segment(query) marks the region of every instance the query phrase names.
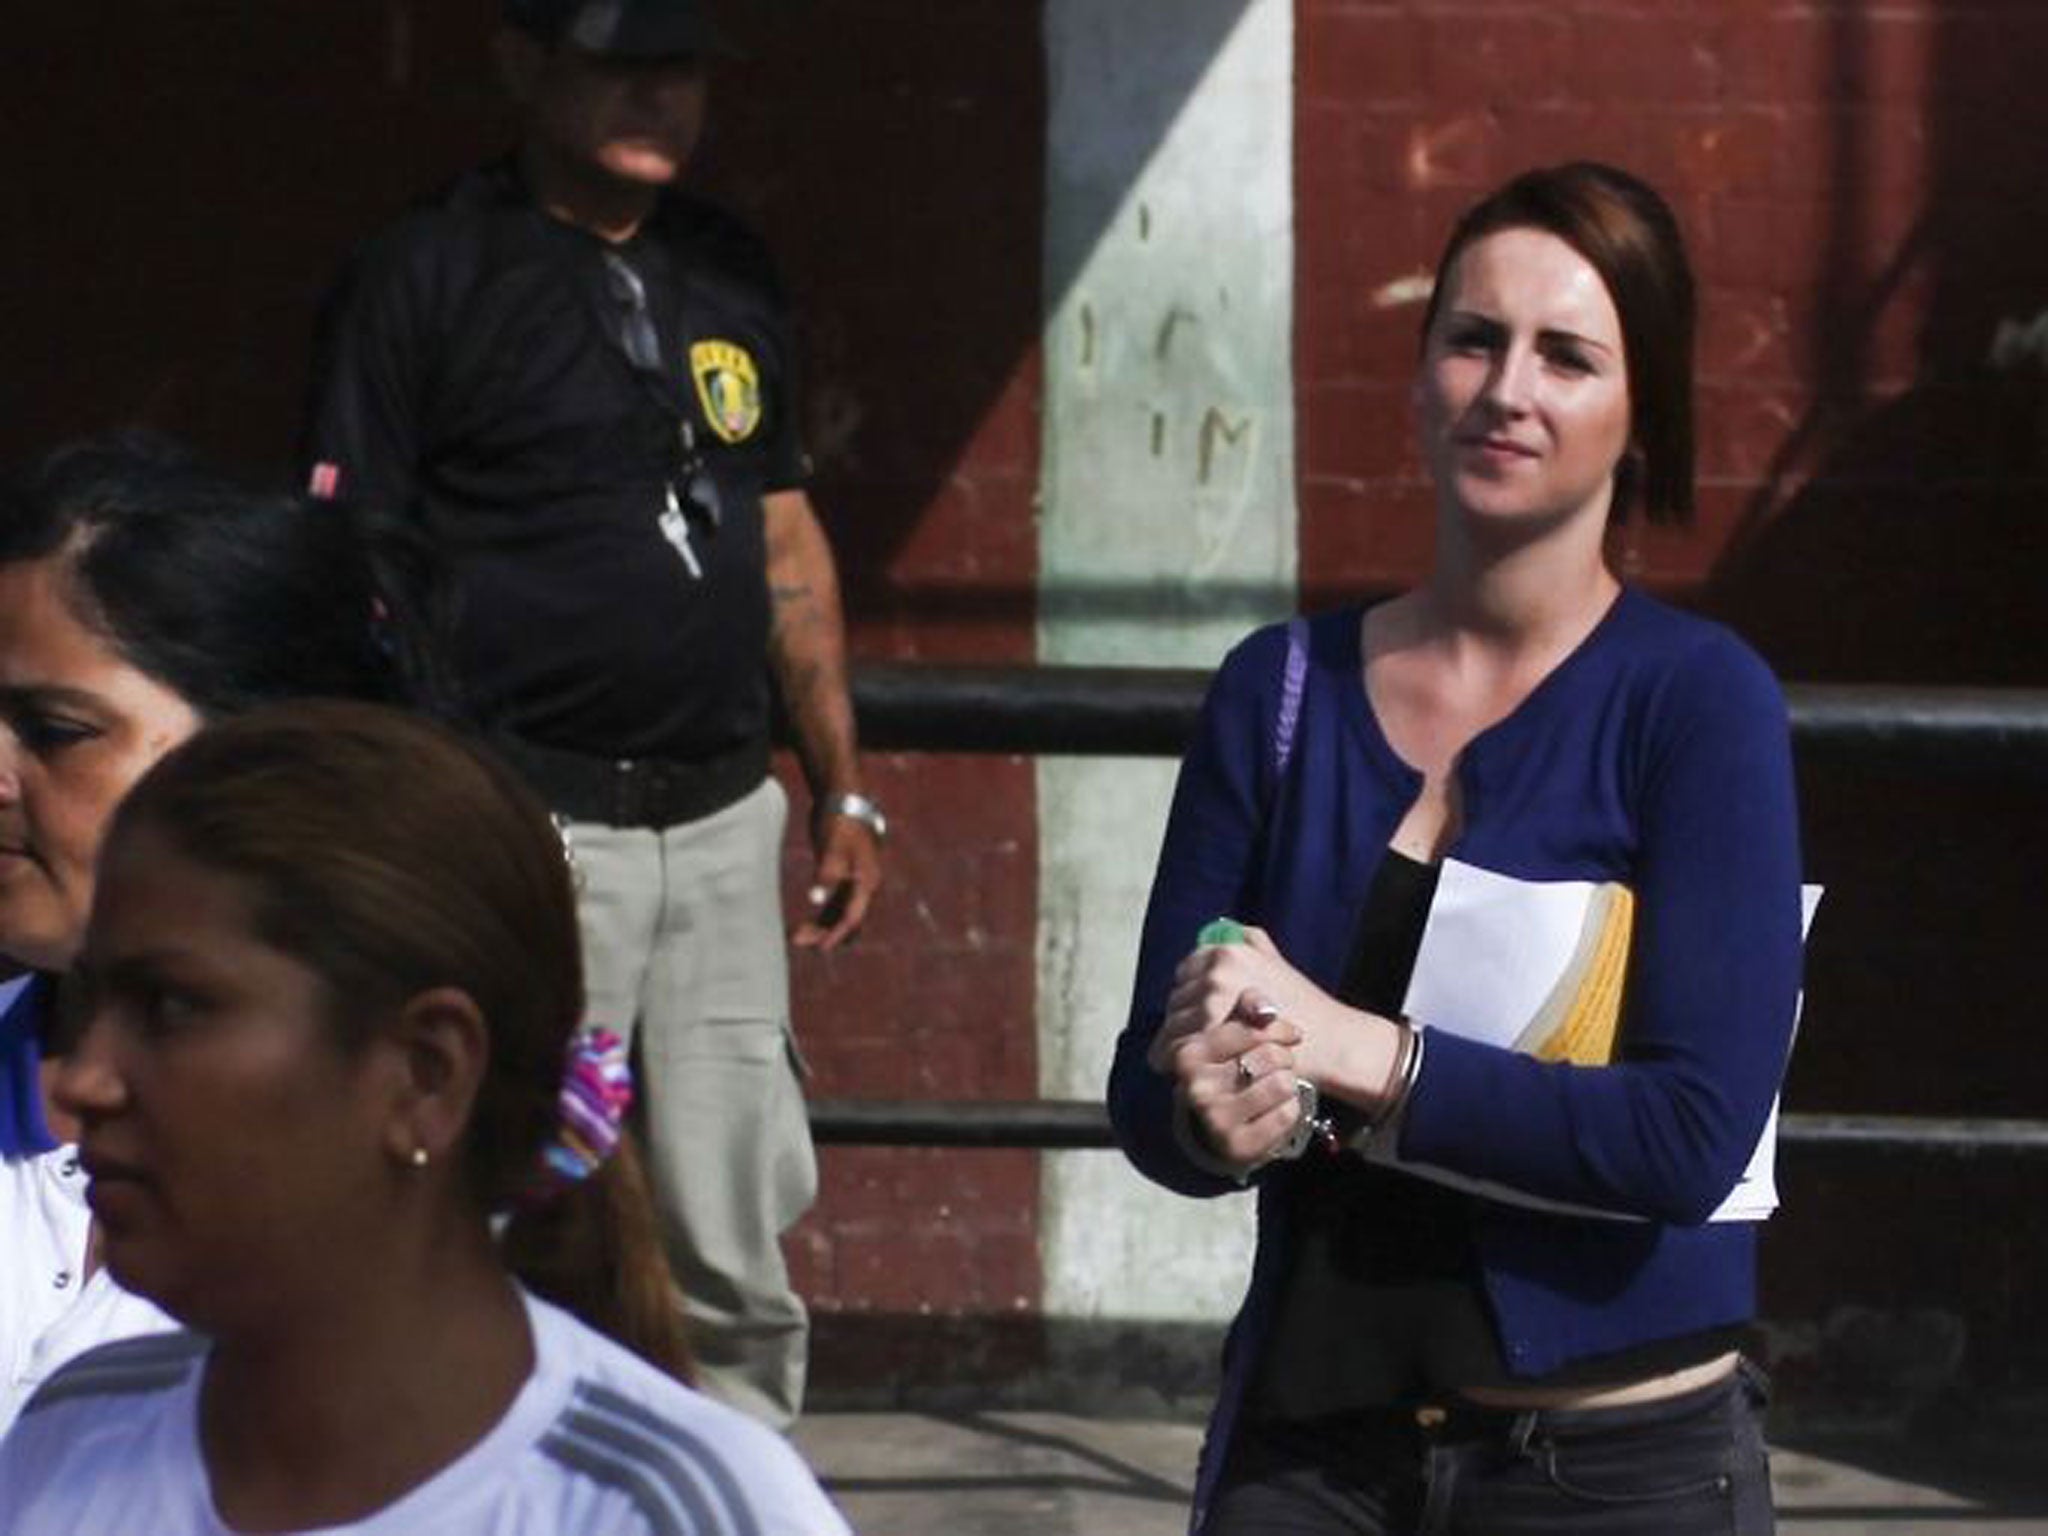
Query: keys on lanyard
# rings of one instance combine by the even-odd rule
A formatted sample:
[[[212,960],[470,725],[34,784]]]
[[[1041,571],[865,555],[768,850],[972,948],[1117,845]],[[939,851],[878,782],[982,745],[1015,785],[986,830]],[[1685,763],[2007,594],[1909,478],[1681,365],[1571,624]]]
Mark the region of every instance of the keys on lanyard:
[[[663,536],[677,552],[694,579],[703,580],[704,569],[691,536],[690,513],[694,509],[701,517],[707,536],[715,536],[721,525],[723,511],[718,488],[698,447],[693,424],[686,417],[677,424],[677,463],[664,485],[664,506],[657,523]]]
[[[691,540],[687,518],[682,509],[673,480],[664,484],[665,506],[658,518],[658,527],[665,538],[681,557],[692,578],[702,580],[705,572]]]
[[[664,484],[664,505],[656,520],[659,531],[676,551],[693,579],[702,580],[706,573],[691,534],[690,514],[697,512],[707,538],[717,535],[724,515],[717,485],[705,462],[692,421],[685,414],[677,420],[672,466]],[[608,249],[603,252],[605,283],[616,308],[616,339],[630,365],[667,408],[673,386],[667,375],[660,336],[642,277],[620,252]]]

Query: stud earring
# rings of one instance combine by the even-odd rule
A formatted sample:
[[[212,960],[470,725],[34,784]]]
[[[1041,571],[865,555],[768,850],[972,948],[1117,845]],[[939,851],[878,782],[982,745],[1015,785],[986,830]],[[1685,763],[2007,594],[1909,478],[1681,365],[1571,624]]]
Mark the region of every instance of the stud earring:
[[[410,1153],[409,1164],[412,1169],[419,1170],[426,1168],[430,1160],[430,1154],[424,1146],[415,1146]]]

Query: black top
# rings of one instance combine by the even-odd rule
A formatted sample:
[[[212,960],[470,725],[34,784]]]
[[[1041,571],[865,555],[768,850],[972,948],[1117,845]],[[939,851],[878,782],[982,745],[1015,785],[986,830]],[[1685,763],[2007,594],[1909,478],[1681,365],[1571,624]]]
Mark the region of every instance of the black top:
[[[700,761],[765,738],[768,722],[766,651],[769,619],[760,495],[800,484],[805,470],[795,417],[792,356],[779,287],[761,244],[726,215],[695,199],[669,194],[631,242],[617,248],[541,212],[508,161],[469,174],[371,239],[354,258],[322,314],[307,442],[315,487],[420,515],[451,556],[459,602],[455,664],[485,718],[535,742],[592,754]],[[672,483],[678,490],[696,575],[660,522]],[[653,345],[632,349],[631,279],[643,290]],[[714,524],[705,491],[690,492],[700,463],[721,511]]]
[[[1352,1156],[1329,1157],[1312,1150],[1292,1172],[1288,1216],[1297,1233],[1290,1267],[1281,1280],[1274,1323],[1251,1390],[1250,1409],[1254,1417],[1300,1419],[1437,1397],[1456,1387],[1531,1385],[1506,1370],[1471,1244],[1474,1196]],[[1439,866],[1417,862],[1388,848],[1368,888],[1342,993],[1345,1002],[1386,1017],[1400,1017],[1439,875]],[[1709,1359],[1735,1346],[1738,1328],[1683,1335],[1586,1361],[1539,1379],[1543,1385],[1588,1385],[1629,1380]]]

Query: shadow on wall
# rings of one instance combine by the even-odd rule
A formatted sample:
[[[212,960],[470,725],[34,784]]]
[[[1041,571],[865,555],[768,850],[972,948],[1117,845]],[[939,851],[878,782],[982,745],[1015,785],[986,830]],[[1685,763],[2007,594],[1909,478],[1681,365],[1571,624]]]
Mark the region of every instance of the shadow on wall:
[[[1012,636],[1007,655],[1029,657],[1037,558],[1034,509],[1039,457],[1038,362],[1043,315],[1075,277],[1247,6],[1249,0],[1179,0],[1170,47],[1142,63],[1102,56],[1092,88],[1114,97],[1116,132],[1089,136],[1086,177],[1059,189],[1080,233],[1064,250],[1045,251],[1046,125],[1066,117],[1047,98],[1044,29],[1060,24],[1086,34],[1088,12],[1114,0],[945,0],[866,0],[858,6],[788,0],[760,31],[755,57],[719,82],[710,189],[764,229],[802,298],[819,497],[851,559],[852,606],[867,626],[886,616],[934,653],[988,655],[992,632]],[[940,525],[944,549],[929,548],[929,524]],[[1098,127],[1106,114],[1090,109],[1081,119]]]
[[[1926,16],[1925,170],[1895,175],[1908,115],[1882,110],[1880,82],[1899,35],[1855,6],[1830,11],[1831,206],[1813,282],[1814,402],[1782,448],[1704,595],[1705,606],[1752,638],[1787,679],[2048,687],[2048,527],[2048,249],[2048,189],[2037,170],[2048,110],[2031,72],[2048,54],[2048,14],[2029,8],[1938,8]],[[2040,783],[1904,776],[1818,763],[1801,771],[1808,875],[1829,886],[1808,953],[1808,1009],[1785,1096],[1793,1110],[2040,1117],[2038,929],[2048,830]],[[1773,1342],[1788,1395],[1872,1404],[1896,1421],[1951,1421],[1968,1404],[2038,1398],[2048,1352],[2026,1296],[2048,1263],[2048,1210],[2040,1162],[1861,1160],[1794,1169],[1785,1210],[1764,1249],[1766,1314],[1793,1322]]]
[[[1900,163],[1909,120],[1883,110],[1883,24],[1851,6],[1830,11],[1830,215],[1813,281],[1814,401],[1785,441],[1712,580],[1707,601],[1765,647],[1784,675],[1810,680],[2048,685],[2048,630],[2038,598],[2048,571],[2048,332],[2048,186],[2038,174],[2040,144],[2048,141],[2048,105],[2033,76],[2048,51],[2048,14],[2030,8],[1936,9],[1928,23],[1925,173]]]

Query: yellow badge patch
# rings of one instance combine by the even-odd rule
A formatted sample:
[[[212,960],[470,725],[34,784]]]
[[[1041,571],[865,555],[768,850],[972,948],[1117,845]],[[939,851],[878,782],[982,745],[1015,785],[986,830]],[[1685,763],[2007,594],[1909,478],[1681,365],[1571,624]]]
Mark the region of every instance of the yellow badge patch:
[[[753,358],[745,348],[723,339],[693,342],[689,352],[691,371],[705,417],[718,435],[728,443],[739,443],[755,432],[761,420],[761,402],[758,372]]]

